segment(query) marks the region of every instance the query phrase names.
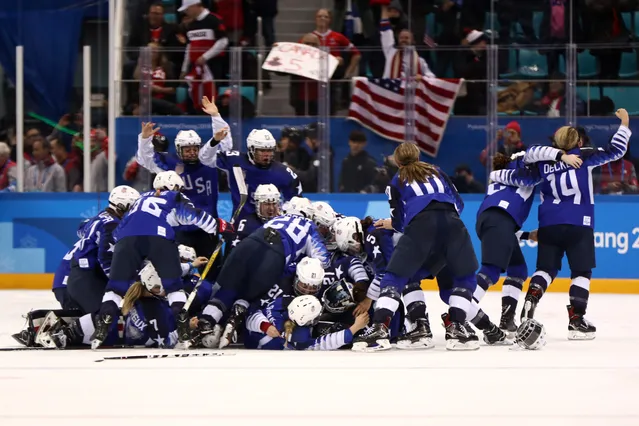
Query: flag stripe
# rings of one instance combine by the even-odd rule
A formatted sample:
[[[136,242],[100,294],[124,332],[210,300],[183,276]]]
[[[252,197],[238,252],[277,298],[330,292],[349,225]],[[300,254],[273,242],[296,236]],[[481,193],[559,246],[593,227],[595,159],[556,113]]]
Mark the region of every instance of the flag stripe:
[[[358,121],[363,125],[383,137],[400,142],[406,141],[405,90],[401,80],[385,79],[374,79],[358,78],[355,83],[348,118]],[[432,156],[436,156],[451,111],[463,80],[451,80],[423,78],[416,85],[414,101],[415,136],[415,141],[422,151]]]

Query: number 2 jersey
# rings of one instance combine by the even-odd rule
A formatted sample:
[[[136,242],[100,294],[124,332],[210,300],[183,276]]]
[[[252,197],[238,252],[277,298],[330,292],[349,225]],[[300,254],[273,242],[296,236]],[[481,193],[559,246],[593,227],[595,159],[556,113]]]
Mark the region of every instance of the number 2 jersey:
[[[153,191],[142,194],[122,220],[115,234],[117,240],[133,236],[159,236],[171,240],[175,239],[174,227],[182,225],[194,225],[206,232],[212,234],[217,231],[217,219],[204,211],[195,207],[185,195],[175,191],[161,191],[158,195]]]
[[[615,134],[605,148],[574,148],[567,153],[579,155],[583,158],[583,165],[578,169],[574,169],[564,163],[541,162],[536,165],[535,173],[531,173],[525,169],[511,170],[503,170],[491,173],[491,179],[502,183],[521,186],[526,185],[532,186],[540,184],[541,200],[538,211],[539,227],[543,227],[562,224],[590,227],[594,228],[594,192],[592,170],[597,167],[622,158],[626,153],[631,133],[630,129],[622,125]]]

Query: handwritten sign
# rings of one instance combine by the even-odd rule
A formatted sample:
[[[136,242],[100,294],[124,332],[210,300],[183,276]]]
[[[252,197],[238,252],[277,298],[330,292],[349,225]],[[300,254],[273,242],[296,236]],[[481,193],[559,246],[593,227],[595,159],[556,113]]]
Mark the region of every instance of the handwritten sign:
[[[296,43],[282,42],[276,44],[271,50],[262,67],[265,70],[296,75],[315,80],[327,82],[333,74],[338,65],[338,61],[335,57],[312,46]]]

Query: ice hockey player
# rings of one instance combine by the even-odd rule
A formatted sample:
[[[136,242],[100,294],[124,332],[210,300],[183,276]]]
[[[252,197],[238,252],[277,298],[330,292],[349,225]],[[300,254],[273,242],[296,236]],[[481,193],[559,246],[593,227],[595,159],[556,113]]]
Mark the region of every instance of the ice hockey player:
[[[79,309],[79,306],[69,298],[67,290],[68,275],[69,275],[71,267],[71,261],[73,257],[73,253],[80,247],[80,241],[84,238],[85,226],[86,224],[91,221],[91,218],[81,222],[76,233],[79,240],[74,245],[64,256],[54,274],[52,286],[52,290],[57,300],[60,304],[63,310],[75,309]]]
[[[575,169],[563,163],[543,162],[536,164],[536,173],[520,173],[526,169],[496,171],[491,173],[490,178],[498,183],[531,186],[541,183],[542,202],[539,207],[537,270],[532,277],[520,318],[533,318],[537,304],[561,268],[563,256],[567,256],[572,278],[569,294],[571,304],[567,306],[569,319],[568,330],[568,340],[589,340],[595,338],[596,327],[584,318],[588,304],[590,281],[595,266],[594,223],[594,203],[592,188],[592,172],[594,168],[622,158],[627,151],[631,133],[629,127],[629,115],[625,109],[618,109],[616,115],[621,121],[620,127],[605,148],[583,147],[583,141],[577,128],[565,126],[556,131],[553,140],[553,145],[569,154],[579,155],[584,160],[580,168]]]
[[[234,166],[240,166],[245,174],[245,182],[252,200],[252,194],[256,191],[258,186],[264,184],[272,184],[276,186],[285,202],[296,196],[302,196],[302,186],[296,174],[288,167],[274,160],[276,141],[269,131],[265,129],[253,129],[247,137],[248,153],[241,153],[237,150],[218,154],[217,159],[217,167],[226,172],[229,180],[229,184],[233,205],[233,212],[237,209],[240,199],[237,183],[232,172]],[[238,218],[240,220],[255,213],[256,205],[252,202],[245,204]]]
[[[70,270],[67,282],[67,291],[70,302],[79,307],[82,313],[94,313],[99,309],[103,294],[110,276],[113,253],[115,242],[114,232],[122,219],[140,195],[136,190],[128,186],[118,186],[111,191],[108,202],[109,206],[88,222],[84,227],[84,234],[73,253]]]
[[[353,325],[349,328],[316,338],[312,337],[312,329],[318,320],[322,312],[322,305],[316,297],[311,295],[295,296],[283,296],[279,297],[265,307],[252,312],[247,319],[247,336],[245,340],[245,347],[253,349],[264,349],[279,350],[283,349],[302,350],[335,350],[352,342],[353,336],[368,324],[368,313],[364,312],[356,317]]]
[[[389,199],[393,229],[404,233],[396,245],[380,284],[380,296],[376,303],[372,326],[354,345],[360,344],[364,350],[390,350],[388,325],[400,302],[400,292],[412,285],[408,281],[419,285],[416,274],[420,270],[429,270],[433,264],[442,263],[448,266],[453,276],[454,285],[449,300],[449,323],[446,328],[447,350],[470,350],[479,348],[478,342],[472,338],[464,325],[476,285],[475,273],[478,265],[468,231],[459,217],[459,213],[463,210],[463,202],[447,175],[437,167],[419,160],[420,150],[415,144],[403,143],[395,149],[394,157],[399,170],[396,176],[392,179],[386,192]],[[414,291],[415,299],[409,301],[404,293],[404,297],[409,317],[412,311],[417,318],[426,318],[426,304],[422,290]],[[429,327],[419,331],[420,336],[431,335]],[[340,235],[339,230],[336,236],[339,244]]]
[[[184,182],[175,171],[159,172],[154,181],[155,192],[145,193],[138,199],[117,229],[117,242],[114,250],[111,276],[103,297],[92,342],[94,350],[102,344],[119,313],[119,305],[124,295],[134,280],[145,259],[151,261],[156,268],[170,305],[176,316],[186,301],[181,278],[182,272],[174,227],[181,225],[193,225],[214,236],[232,231],[232,225],[221,219],[217,219],[201,209],[195,208],[188,198],[180,192],[184,187]]]
[[[232,140],[227,123],[221,118],[214,102],[203,98],[203,110],[211,116],[214,137],[203,145],[200,136],[193,130],[183,130],[178,133],[175,140],[176,155],[168,153],[155,152],[152,140],[155,133],[161,129],[153,127],[154,123],[142,123],[142,131],[138,137],[138,148],[136,156],[137,162],[153,173],[158,173],[164,171],[176,171],[182,178],[184,182],[184,193],[194,206],[217,218],[218,186],[218,171],[216,167],[216,158],[219,151],[226,151],[232,149]],[[196,226],[190,225],[185,225],[176,228],[176,241],[194,248],[199,255],[209,257],[213,252],[217,242]]]

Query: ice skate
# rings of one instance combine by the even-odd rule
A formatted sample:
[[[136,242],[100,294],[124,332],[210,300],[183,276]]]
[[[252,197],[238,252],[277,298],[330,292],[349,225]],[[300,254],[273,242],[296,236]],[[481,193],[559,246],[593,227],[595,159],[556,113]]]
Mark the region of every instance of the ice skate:
[[[222,349],[226,347],[232,343],[237,342],[238,332],[244,324],[245,317],[247,312],[247,308],[239,304],[233,305],[232,312],[226,324],[219,340],[219,348]]]
[[[432,340],[433,335],[432,334],[428,318],[424,318],[422,319],[417,319],[414,327],[411,331],[404,334],[398,338],[396,345],[398,349],[429,349],[435,346]]]
[[[375,323],[369,327],[358,337],[354,339],[352,350],[359,352],[372,352],[390,350],[391,346],[389,338],[389,331],[387,325],[380,323]]]
[[[526,319],[533,319],[535,311],[540,299],[543,295],[543,291],[541,287],[536,284],[531,284],[526,295],[524,305],[521,313],[520,320],[522,322]]]
[[[206,318],[198,318],[198,328],[199,340],[202,346],[208,348],[218,348],[220,340],[221,335],[223,330],[219,324],[215,324]]]
[[[191,345],[192,336],[190,328],[190,320],[187,312],[181,311],[178,315],[176,322],[178,338],[178,343],[175,348],[182,349],[188,349]]]
[[[508,335],[502,330],[495,325],[493,323],[491,329],[487,330],[483,332],[483,339],[485,343],[492,346],[507,345],[512,345],[515,339],[510,339]]]
[[[515,310],[510,308],[510,306],[506,306],[502,311],[500,322],[499,329],[507,335],[508,339],[514,340],[518,326],[516,324],[514,319],[515,315]]]
[[[96,318],[95,330],[91,338],[91,346],[92,350],[97,350],[107,338],[110,328],[113,323],[113,317],[108,314],[103,315],[97,315]]]
[[[477,336],[474,333],[470,334],[465,325],[457,322],[450,321],[449,314],[445,312],[442,316],[446,330],[446,349],[454,351],[462,351],[475,350],[479,349],[479,344]]]
[[[568,305],[567,307],[569,316],[568,335],[568,340],[593,340],[596,336],[596,327],[584,318],[583,314],[574,313],[574,307]]]

